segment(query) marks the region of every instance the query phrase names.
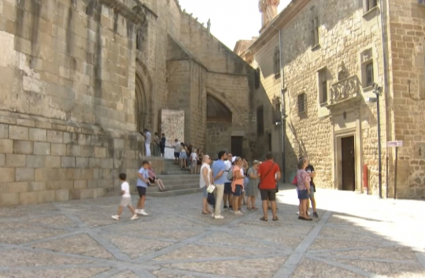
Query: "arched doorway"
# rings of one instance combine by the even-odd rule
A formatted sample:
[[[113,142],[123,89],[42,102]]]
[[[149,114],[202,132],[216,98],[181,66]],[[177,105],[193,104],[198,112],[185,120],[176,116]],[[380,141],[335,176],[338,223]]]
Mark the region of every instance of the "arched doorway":
[[[137,131],[142,132],[145,127],[146,123],[147,114],[147,106],[146,91],[142,80],[138,74],[136,73],[135,91],[136,99],[136,115],[137,127]]]
[[[144,128],[150,128],[151,121],[154,120],[150,117],[152,109],[151,97],[152,89],[152,82],[149,74],[145,66],[137,59],[137,68],[135,76],[135,91],[136,105],[135,110],[136,120],[136,127],[138,132],[143,132]]]

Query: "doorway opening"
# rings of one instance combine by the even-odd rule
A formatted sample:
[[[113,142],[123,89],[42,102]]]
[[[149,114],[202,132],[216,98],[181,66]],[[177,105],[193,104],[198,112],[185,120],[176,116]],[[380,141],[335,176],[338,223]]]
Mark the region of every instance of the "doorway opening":
[[[232,136],[231,139],[231,152],[233,156],[237,156],[241,157],[243,154],[243,150],[242,146],[243,142],[243,137],[241,136]]]
[[[347,137],[341,138],[341,177],[342,185],[341,189],[347,191],[355,191],[355,152],[354,147],[355,141],[354,136]]]

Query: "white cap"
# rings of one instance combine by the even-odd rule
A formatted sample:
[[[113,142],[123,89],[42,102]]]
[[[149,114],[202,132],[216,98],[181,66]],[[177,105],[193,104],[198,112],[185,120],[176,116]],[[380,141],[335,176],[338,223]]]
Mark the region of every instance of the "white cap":
[[[234,163],[237,157],[238,156],[233,156],[232,159],[232,163]]]

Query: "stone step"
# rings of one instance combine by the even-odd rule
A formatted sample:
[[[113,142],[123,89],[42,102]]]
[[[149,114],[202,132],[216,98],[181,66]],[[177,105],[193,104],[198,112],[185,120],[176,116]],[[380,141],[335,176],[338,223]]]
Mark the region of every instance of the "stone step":
[[[172,184],[168,184],[164,183],[165,187],[166,187],[167,191],[171,191],[183,189],[198,188],[199,188],[199,183],[190,183]],[[154,186],[152,186],[148,187],[147,191],[150,192],[154,192],[159,191],[158,186],[156,185]]]
[[[165,170],[161,172],[161,175],[188,175],[190,172],[186,170],[182,170],[178,169],[176,170],[173,169],[169,170]]]
[[[160,191],[153,192],[149,192],[148,195],[150,197],[168,197],[182,195],[191,194],[201,192],[201,190],[198,186],[198,188],[191,188],[176,190],[172,190],[164,192],[158,192]]]
[[[162,175],[158,177],[165,183],[178,183],[182,182],[199,183],[199,176],[191,175]]]

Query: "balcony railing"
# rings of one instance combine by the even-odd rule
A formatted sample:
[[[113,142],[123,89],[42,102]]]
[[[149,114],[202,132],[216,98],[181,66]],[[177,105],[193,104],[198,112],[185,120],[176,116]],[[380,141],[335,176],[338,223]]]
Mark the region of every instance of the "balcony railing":
[[[331,85],[330,92],[330,98],[328,102],[328,106],[330,105],[334,105],[348,100],[355,99],[359,96],[361,91],[360,84],[358,77],[354,75]]]

